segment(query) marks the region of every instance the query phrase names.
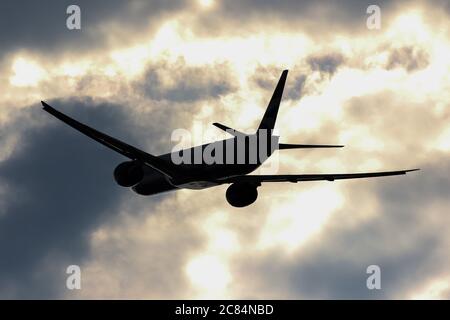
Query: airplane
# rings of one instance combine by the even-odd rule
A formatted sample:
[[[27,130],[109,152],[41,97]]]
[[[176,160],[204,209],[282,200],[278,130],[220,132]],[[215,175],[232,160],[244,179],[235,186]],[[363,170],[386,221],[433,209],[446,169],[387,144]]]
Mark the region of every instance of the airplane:
[[[273,132],[287,76],[289,70],[284,70],[280,78],[258,128],[254,134],[245,134],[219,123],[212,124],[230,134],[234,137],[156,156],[146,152],[85,125],[55,109],[45,102],[41,101],[44,110],[61,121],[96,141],[130,159],[118,165],[114,171],[114,179],[119,186],[130,188],[137,194],[147,196],[180,189],[189,189],[198,190],[225,184],[230,184],[226,192],[226,199],[232,207],[245,207],[255,202],[258,196],[257,188],[263,183],[272,182],[288,182],[295,183],[305,181],[316,181],[321,180],[330,181],[348,179],[402,175],[419,169],[362,173],[291,174],[271,175],[249,175],[277,150],[313,148],[341,148],[343,145],[325,145],[291,144],[278,143],[278,137]],[[195,160],[195,155],[201,154],[208,149],[216,161],[209,163],[205,161],[182,161],[178,163],[173,159]],[[223,147],[223,152],[217,152]],[[255,149],[257,156],[255,161]]]

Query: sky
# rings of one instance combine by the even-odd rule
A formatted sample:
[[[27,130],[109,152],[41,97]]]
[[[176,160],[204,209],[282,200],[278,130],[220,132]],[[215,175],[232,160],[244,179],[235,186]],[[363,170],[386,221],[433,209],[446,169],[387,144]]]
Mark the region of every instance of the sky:
[[[450,299],[450,177],[450,6],[448,1],[342,1],[184,0],[76,1],[81,10],[81,30],[68,30],[66,9],[73,1],[46,1],[3,0],[0,5],[0,247],[0,298],[7,299],[202,299]],[[262,184],[257,202],[245,208],[233,208],[225,200],[226,185],[200,191],[184,190],[145,198],[115,184],[112,170],[126,159],[71,129],[41,110],[40,99],[97,129],[156,155],[168,152],[177,144],[170,139],[173,131],[180,128],[192,133],[193,145],[225,137],[212,123],[219,122],[249,133],[256,129],[283,69],[290,69],[276,127],[283,143],[344,144],[344,149],[278,151],[267,164],[278,173],[335,173],[422,168],[405,176],[347,181]],[[81,290],[69,290],[66,286],[68,265],[81,266]],[[381,272],[381,290],[369,290],[366,285],[369,265],[379,265]],[[367,7],[375,3],[381,10],[380,29],[367,28]]]

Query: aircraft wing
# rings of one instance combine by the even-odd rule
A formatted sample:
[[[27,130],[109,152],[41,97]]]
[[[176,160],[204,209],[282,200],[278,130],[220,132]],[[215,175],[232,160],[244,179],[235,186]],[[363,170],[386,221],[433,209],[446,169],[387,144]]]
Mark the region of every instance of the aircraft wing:
[[[252,183],[275,182],[292,182],[294,183],[304,181],[315,181],[324,180],[331,181],[345,179],[366,178],[387,176],[400,175],[406,174],[407,172],[416,171],[420,169],[409,169],[411,170],[389,171],[382,172],[360,173],[338,174],[310,174],[288,175],[247,175],[231,177],[221,181],[226,183],[247,182]]]
[[[58,111],[43,101],[41,101],[44,110],[58,119],[75,129],[96,141],[113,150],[133,160],[139,160],[167,176],[171,178],[178,175],[175,165],[167,162],[156,156],[147,153],[121,141],[96,130],[79,122],[72,118]]]

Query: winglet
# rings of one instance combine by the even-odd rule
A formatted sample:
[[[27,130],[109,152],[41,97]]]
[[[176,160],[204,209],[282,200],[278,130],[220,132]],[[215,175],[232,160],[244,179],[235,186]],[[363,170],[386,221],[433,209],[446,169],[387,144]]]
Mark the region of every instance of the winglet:
[[[45,110],[49,108],[53,108],[52,107],[48,105],[45,101],[41,101],[41,103],[43,107],[44,111]]]

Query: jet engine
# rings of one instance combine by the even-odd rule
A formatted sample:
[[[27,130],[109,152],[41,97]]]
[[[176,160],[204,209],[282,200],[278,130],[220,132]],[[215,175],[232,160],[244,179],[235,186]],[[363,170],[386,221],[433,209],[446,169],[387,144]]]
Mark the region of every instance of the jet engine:
[[[144,175],[142,164],[136,161],[128,161],[120,164],[115,168],[114,173],[114,178],[118,185],[125,187],[131,187],[139,183],[143,179]]]
[[[256,201],[258,194],[256,185],[248,183],[232,183],[228,188],[226,192],[226,198],[229,204],[235,207],[244,207],[249,205]]]

